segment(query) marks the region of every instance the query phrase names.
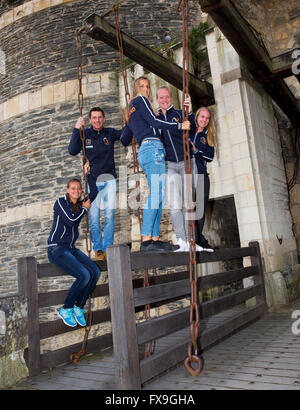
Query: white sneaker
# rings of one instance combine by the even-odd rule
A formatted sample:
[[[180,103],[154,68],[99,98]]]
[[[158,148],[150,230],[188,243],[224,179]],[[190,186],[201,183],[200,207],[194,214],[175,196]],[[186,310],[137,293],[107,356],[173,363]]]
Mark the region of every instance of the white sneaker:
[[[205,250],[199,245],[195,244],[196,246],[196,252],[200,252]]]
[[[204,250],[202,247],[196,244],[195,245],[195,250],[196,252],[200,252]],[[189,243],[185,243],[187,244],[187,250],[188,252],[190,248],[190,244]]]
[[[188,252],[189,250],[189,244],[180,238],[179,238],[176,244],[179,245],[179,249],[175,250],[175,252]]]

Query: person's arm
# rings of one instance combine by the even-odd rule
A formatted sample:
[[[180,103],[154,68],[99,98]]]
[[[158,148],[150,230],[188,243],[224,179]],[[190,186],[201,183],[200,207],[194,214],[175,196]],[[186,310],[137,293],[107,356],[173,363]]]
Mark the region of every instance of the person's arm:
[[[128,146],[131,142],[133,137],[133,133],[132,132],[128,125],[126,125],[124,129],[123,128],[122,133],[120,137],[121,142],[124,146]]]
[[[88,207],[88,201],[82,204],[85,205],[80,207],[77,213],[73,214],[69,207],[64,199],[59,198],[55,203],[54,206],[54,210],[59,216],[60,220],[62,220],[64,224],[68,226],[72,226],[76,223],[80,222],[81,219],[87,211]]]
[[[119,129],[113,129],[113,137],[114,141],[120,140],[123,130],[122,129],[118,130]]]
[[[190,112],[188,118],[188,119],[190,122],[191,123],[190,134],[195,134],[196,132],[196,130],[197,126],[196,128],[195,116],[193,112]]]
[[[160,119],[156,117],[151,108],[147,99],[143,96],[135,97],[134,104],[135,109],[139,111],[139,113],[142,117],[148,124],[154,128],[156,128],[164,130],[189,129],[190,125],[189,120],[182,123],[178,122],[179,123],[173,122],[168,122]],[[134,118],[134,111],[131,117]]]
[[[207,143],[204,143],[199,140],[198,142],[196,138],[196,144],[194,144],[191,142],[192,143],[195,157],[199,156],[209,162],[213,161],[215,152],[215,148],[211,146]]]
[[[79,117],[77,121],[73,130],[70,142],[68,148],[69,153],[72,155],[76,155],[81,151],[82,147],[82,143],[80,137],[80,130],[81,126],[84,126],[84,121],[82,117]]]

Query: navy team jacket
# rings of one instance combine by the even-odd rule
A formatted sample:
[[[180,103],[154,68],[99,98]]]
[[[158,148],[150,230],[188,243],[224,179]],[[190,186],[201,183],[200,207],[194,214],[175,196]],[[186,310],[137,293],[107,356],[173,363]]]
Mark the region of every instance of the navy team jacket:
[[[165,147],[166,153],[166,161],[179,162],[184,160],[184,154],[182,136],[182,130],[177,129],[171,130],[167,129],[162,131],[163,142]],[[164,121],[169,122],[182,123],[182,110],[177,110],[171,105],[166,111],[165,116],[159,108],[159,116],[158,118]],[[196,128],[194,114],[190,113],[187,119],[191,122],[191,127],[190,134],[195,134]],[[190,150],[191,154],[194,151]]]
[[[78,238],[79,234],[78,227],[81,220],[87,211],[86,207],[80,207],[78,212],[74,214],[72,210],[72,203],[69,199],[68,195],[65,194],[65,196],[57,199],[54,205],[54,214],[53,223],[48,240],[48,247],[53,246],[65,246],[73,248],[75,242]]]
[[[112,128],[103,128],[99,131],[95,131],[92,127],[85,129],[85,147],[86,155],[90,163],[90,172],[88,175],[88,182],[90,190],[90,200],[92,201],[96,198],[98,191],[96,185],[97,176],[104,174],[110,174],[117,178],[114,159],[114,144],[118,139],[119,141],[122,131]],[[71,155],[76,155],[82,150],[82,143],[80,137],[80,129],[74,128],[68,149]]]
[[[124,146],[129,145],[132,139],[133,135],[135,136],[140,146],[144,139],[151,138],[155,137],[160,139],[163,143],[159,130],[181,130],[181,122],[169,122],[162,120],[154,114],[149,101],[146,97],[142,96],[138,96],[131,101],[129,107],[129,118],[128,125],[125,127],[121,136],[121,141]]]
[[[201,132],[197,133],[193,136],[189,137],[195,145],[197,149],[197,150],[194,154],[198,171],[198,174],[207,174],[207,162],[211,162],[213,160],[215,151],[214,147],[210,146],[207,141],[207,133],[208,131],[206,129]]]

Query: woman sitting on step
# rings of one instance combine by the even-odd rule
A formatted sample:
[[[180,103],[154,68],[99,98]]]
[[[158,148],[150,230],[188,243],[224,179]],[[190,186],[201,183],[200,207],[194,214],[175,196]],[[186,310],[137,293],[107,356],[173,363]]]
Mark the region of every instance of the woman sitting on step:
[[[86,255],[74,246],[75,242],[79,235],[78,228],[81,220],[91,205],[89,199],[82,201],[81,198],[82,189],[81,182],[77,179],[71,179],[67,185],[66,194],[62,197],[57,199],[54,205],[54,216],[52,228],[48,240],[48,258],[50,262],[58,266],[67,273],[76,278],[69,291],[63,306],[58,312],[58,316],[63,320],[65,324],[71,327],[77,326],[77,323],[82,326],[86,326],[86,322],[83,309],[88,298],[94,289],[100,276],[100,270],[96,264]]]

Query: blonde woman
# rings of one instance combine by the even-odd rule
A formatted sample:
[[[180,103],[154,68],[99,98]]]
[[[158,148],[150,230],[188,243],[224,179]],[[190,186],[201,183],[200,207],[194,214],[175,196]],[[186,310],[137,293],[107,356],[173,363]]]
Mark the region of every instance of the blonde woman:
[[[129,111],[126,116],[127,125],[124,130],[121,136],[121,141],[125,146],[129,145],[134,134],[140,147],[138,155],[139,164],[146,175],[149,186],[149,195],[146,206],[143,211],[143,220],[141,233],[142,241],[140,250],[144,252],[168,252],[176,250],[180,247],[166,242],[159,241],[159,229],[163,205],[163,190],[165,182],[165,151],[161,137],[161,130],[190,129],[190,122],[168,122],[161,120],[154,114],[150,101],[151,97],[150,82],[146,77],[140,77],[134,81],[132,98],[129,105]]]
[[[210,185],[209,175],[207,172],[207,162],[211,162],[213,160],[215,152],[215,143],[216,135],[214,122],[211,111],[206,107],[200,107],[195,114],[196,129],[196,133],[190,136],[190,138],[193,148],[197,171],[197,204],[199,204],[199,196],[201,195],[202,202],[200,203],[201,215],[200,219],[196,221],[195,227],[196,229],[196,241],[198,245],[202,247],[204,251],[213,252],[214,250],[209,244],[207,240],[202,233],[205,220],[205,212],[209,197]]]

